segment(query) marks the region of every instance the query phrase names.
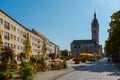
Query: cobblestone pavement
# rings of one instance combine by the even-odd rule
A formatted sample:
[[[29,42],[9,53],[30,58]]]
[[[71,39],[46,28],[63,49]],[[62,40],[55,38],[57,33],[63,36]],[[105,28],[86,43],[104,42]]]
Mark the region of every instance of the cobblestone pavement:
[[[59,77],[64,75],[72,71],[69,69],[64,69],[62,70],[54,70],[50,71],[42,72],[37,73],[37,76],[36,74],[33,80],[55,80]]]
[[[72,66],[76,67],[74,66],[79,66],[83,64],[79,64],[77,65],[73,64],[73,62],[74,61],[70,60],[68,62],[67,60],[68,66],[68,68],[67,69],[55,70],[47,71],[43,72],[39,72],[36,74],[35,75],[33,80],[55,80],[59,77],[71,72],[72,71],[75,69],[70,67]]]
[[[87,64],[84,63],[76,64],[73,63],[75,62],[71,59],[72,60],[67,61],[68,65],[68,68],[67,69],[55,70],[47,71],[43,72],[39,72],[36,74],[35,75],[33,80],[55,80],[60,77],[73,71],[78,68],[83,66]]]
[[[107,60],[106,59],[102,59],[101,61],[86,65],[83,67],[79,67],[74,71],[59,78],[56,80],[120,80],[120,71],[114,64],[107,62]]]

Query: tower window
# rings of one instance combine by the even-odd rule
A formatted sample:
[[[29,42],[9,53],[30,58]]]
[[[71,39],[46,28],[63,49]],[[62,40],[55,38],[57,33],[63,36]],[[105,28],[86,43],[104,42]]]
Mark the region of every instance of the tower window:
[[[96,31],[93,32],[96,33]]]

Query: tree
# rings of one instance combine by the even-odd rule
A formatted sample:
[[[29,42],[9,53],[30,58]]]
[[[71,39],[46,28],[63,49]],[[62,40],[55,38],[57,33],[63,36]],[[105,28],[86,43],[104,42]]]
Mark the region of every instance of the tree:
[[[120,55],[120,10],[115,13],[114,12],[112,16],[111,17],[111,21],[109,25],[110,25],[110,29],[108,31],[109,35],[108,39],[105,43],[105,48],[104,48],[107,54],[112,55],[116,54],[114,53],[119,53]]]
[[[68,50],[63,50],[62,52],[62,56],[70,56],[68,54]]]
[[[5,47],[1,50],[3,51],[0,55],[0,59],[1,63],[5,66],[1,69],[6,70],[7,70],[8,66],[14,63],[15,63],[15,52],[13,51],[14,50],[9,47]]]
[[[8,60],[13,61],[15,57],[15,52],[13,51],[14,50],[9,47],[5,47],[4,46],[3,51],[1,54],[1,62],[6,63],[6,64],[10,61]]]

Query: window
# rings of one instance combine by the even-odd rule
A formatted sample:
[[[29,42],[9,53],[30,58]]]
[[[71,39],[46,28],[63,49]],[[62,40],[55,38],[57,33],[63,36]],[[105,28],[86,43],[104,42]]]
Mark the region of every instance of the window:
[[[40,43],[40,39],[38,39],[38,43]]]
[[[34,40],[34,36],[33,35],[32,40]]]
[[[35,38],[35,41],[37,41],[37,38]]]
[[[23,36],[25,39],[26,37],[26,33],[24,31]]]
[[[21,36],[23,32],[22,31],[21,29]]]
[[[4,38],[6,39],[10,39],[9,34],[8,32],[4,32]]]
[[[96,31],[94,30],[95,35],[96,33]]]
[[[11,48],[13,48],[13,44],[11,44]]]
[[[34,46],[34,43],[32,43],[32,46]]]
[[[16,40],[16,36],[14,34],[14,40]]]
[[[13,34],[11,34],[11,39],[13,39]]]
[[[21,49],[22,51],[22,47],[21,45]]]
[[[11,25],[11,29],[14,30],[13,25]]]
[[[17,41],[19,41],[19,37],[17,37]]]
[[[26,43],[26,41],[24,39],[23,42],[24,46]]]
[[[8,22],[6,20],[4,26],[4,27],[9,30],[10,28],[10,26]]]
[[[38,47],[36,43],[35,45],[37,47]]]
[[[21,44],[23,41],[21,37],[21,39]]]
[[[17,46],[18,51],[19,50],[19,46]]]
[[[3,19],[0,18],[0,24],[3,24]]]
[[[9,47],[9,43],[5,42],[4,45],[4,46]]]
[[[40,48],[40,45],[38,43],[38,48]]]
[[[34,49],[31,51],[34,52]]]
[[[16,45],[14,45],[14,49],[16,49]]]
[[[14,31],[16,31],[16,27],[14,25]]]
[[[20,33],[20,31],[21,30],[17,29],[18,33]]]

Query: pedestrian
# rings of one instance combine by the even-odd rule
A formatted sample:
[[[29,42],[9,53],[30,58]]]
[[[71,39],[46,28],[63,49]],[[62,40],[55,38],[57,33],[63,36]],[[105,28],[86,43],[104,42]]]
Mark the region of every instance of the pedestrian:
[[[110,56],[108,56],[108,62],[110,62]]]

